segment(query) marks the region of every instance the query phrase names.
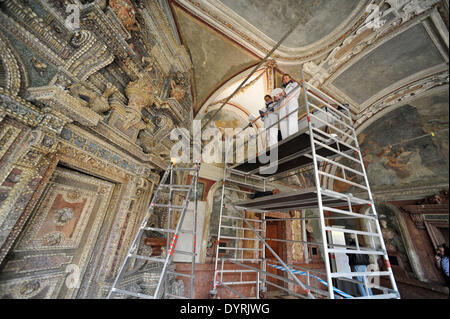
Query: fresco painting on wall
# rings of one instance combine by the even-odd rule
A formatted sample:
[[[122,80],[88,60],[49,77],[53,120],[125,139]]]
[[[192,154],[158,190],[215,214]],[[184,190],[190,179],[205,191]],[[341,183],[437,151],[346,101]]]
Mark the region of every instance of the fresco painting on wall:
[[[389,207],[380,203],[377,205],[377,209],[380,219],[380,224],[383,237],[389,257],[390,262],[394,269],[399,268],[409,276],[414,277],[413,271],[408,257],[405,244],[401,235],[399,221],[394,211]]]
[[[448,183],[448,106],[449,100],[445,93],[432,96],[424,97],[394,110],[372,124],[359,135],[359,140],[363,157],[369,180],[370,186],[375,190],[403,187],[417,187],[442,183]],[[334,190],[342,192],[357,192],[358,189],[342,182],[336,181],[334,185]],[[356,175],[350,175],[346,177],[352,181],[361,183],[363,181]]]

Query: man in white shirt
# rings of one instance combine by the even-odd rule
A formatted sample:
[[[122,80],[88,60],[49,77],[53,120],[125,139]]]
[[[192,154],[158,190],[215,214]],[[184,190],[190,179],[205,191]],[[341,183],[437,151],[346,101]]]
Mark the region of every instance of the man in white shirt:
[[[288,74],[284,74],[282,79],[283,83],[283,92],[281,95],[286,99],[280,103],[284,103],[287,99],[288,101],[286,105],[279,109],[280,127],[282,138],[285,139],[290,136],[298,132],[298,100],[300,93],[299,84],[293,80]]]

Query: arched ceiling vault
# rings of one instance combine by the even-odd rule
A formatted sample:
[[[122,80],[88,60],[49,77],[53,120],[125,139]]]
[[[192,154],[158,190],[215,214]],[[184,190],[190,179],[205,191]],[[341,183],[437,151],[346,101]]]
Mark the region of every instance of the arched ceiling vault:
[[[302,67],[310,82],[343,103],[349,103],[359,126],[385,108],[409,98],[419,96],[434,88],[448,84],[448,49],[449,45],[448,20],[448,0],[403,0],[319,1],[305,0],[301,1],[287,0],[274,1],[264,0],[170,0],[171,6],[183,42],[192,55],[196,94],[195,113],[209,103],[216,92],[222,90],[229,79],[251,69],[275,44],[292,22],[300,18],[300,25],[272,57],[276,61],[279,71],[288,73],[299,80]]]

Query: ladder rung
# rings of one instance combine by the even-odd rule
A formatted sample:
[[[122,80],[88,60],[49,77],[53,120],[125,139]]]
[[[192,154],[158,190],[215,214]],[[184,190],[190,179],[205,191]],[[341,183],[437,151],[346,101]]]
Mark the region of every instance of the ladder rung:
[[[326,189],[321,188],[321,193],[334,198],[340,199],[344,198],[352,203],[362,205],[371,205],[372,203],[371,201],[359,198],[352,195],[348,195],[346,194],[340,193]]]
[[[221,284],[219,283],[217,287],[221,287],[225,288],[238,296],[243,299],[252,299],[254,298],[249,298],[249,297],[242,294],[240,292],[225,284]]]
[[[174,192],[189,192],[190,190],[191,189],[176,188],[171,188],[170,190]]]
[[[338,138],[336,134],[326,133],[327,132],[321,130],[314,127],[312,127],[312,135],[314,139],[320,138],[320,140],[328,145],[336,143],[348,146],[350,149],[354,147],[344,142],[339,138]],[[339,151],[339,146],[341,145],[337,145],[335,149]],[[311,134],[308,132],[306,132],[307,135]],[[348,153],[349,150],[344,151]]]
[[[312,127],[312,130],[317,132],[315,135],[313,131],[313,137],[316,139],[318,139],[324,143],[329,144],[336,142],[331,136],[320,130],[315,128],[316,127]],[[306,134],[310,135],[309,131],[307,131]],[[306,155],[310,156],[309,153]]]
[[[234,250],[251,251],[262,251],[262,249],[248,248],[232,247],[219,247],[219,250]]]
[[[178,210],[182,210],[186,207],[184,206],[173,205],[167,204],[157,204],[155,203],[154,202],[153,207],[165,208]],[[186,209],[186,212],[191,212],[194,210],[188,209]]]
[[[342,152],[335,148],[331,147],[330,146],[320,142],[314,139],[314,143],[322,147],[332,151],[333,152],[337,154],[345,157],[361,165],[361,161],[360,160],[346,154],[346,152]]]
[[[330,159],[323,157],[319,155],[316,155],[316,157],[320,160],[325,161],[333,165],[335,165],[349,171],[354,173],[363,177],[365,177],[365,175],[363,173],[346,166],[342,164],[336,162]]]
[[[193,275],[180,273],[173,271],[167,271],[167,273],[174,274],[176,276],[186,277],[191,278],[192,276]]]
[[[131,258],[141,259],[149,261],[152,261],[164,263],[165,261],[165,259],[152,257],[143,256],[141,255],[131,254],[127,256]]]
[[[187,297],[174,295],[169,293],[166,293],[165,295],[166,297],[170,297],[178,299],[188,299]]]
[[[345,110],[349,112],[349,108],[346,107],[329,96],[315,87],[309,83],[308,82],[304,82],[307,87],[308,87],[313,91],[314,91],[324,98],[327,99],[332,102],[343,108]]]
[[[151,231],[156,231],[170,233],[175,233],[175,230],[170,229],[166,229],[150,227],[144,227],[141,229]]]
[[[256,272],[258,271],[254,270],[242,269],[243,270],[238,269],[228,270],[224,270],[218,269],[217,272],[224,273],[245,273]]]
[[[183,251],[177,250],[173,250],[174,254],[178,253],[179,254],[192,256],[196,255],[195,253]]]
[[[230,171],[230,177],[234,175],[233,174],[241,176],[244,176],[245,179],[249,179],[250,178],[254,179],[259,182],[261,182],[265,179],[264,178],[256,175],[251,175],[247,173],[249,172],[244,172],[237,170],[233,168],[227,168],[226,171],[227,175]]]
[[[371,219],[375,220],[377,218],[371,215],[365,215],[348,211],[343,210],[325,206],[323,206],[323,210],[346,215],[353,216],[358,218],[367,219]]]
[[[359,152],[358,148],[355,147],[345,142],[338,138],[334,137],[333,137],[327,133],[324,132],[316,128],[312,128],[313,130],[314,131],[318,133],[315,135],[324,135],[328,137],[329,139],[333,140],[338,143],[341,144],[354,151]]]
[[[331,124],[323,120],[311,113],[309,113],[309,116],[324,124],[326,125],[324,126],[328,126],[332,128],[342,134],[355,141],[357,141],[358,140],[354,137],[348,134]]]
[[[330,253],[338,253],[353,254],[357,254],[376,255],[385,255],[385,253],[384,251],[372,250],[358,250],[340,249],[332,248],[327,250]]]
[[[199,169],[197,168],[185,168],[179,167],[175,167],[173,168],[172,169],[172,170],[179,171],[195,171]]]
[[[256,281],[239,281],[235,282],[222,282],[218,284],[220,285],[240,285],[255,284],[258,282]]]
[[[335,179],[340,181],[354,186],[365,190],[368,190],[368,188],[364,186],[357,183],[352,182],[340,177],[323,172],[319,170],[316,172],[321,175],[326,176],[330,178]]]
[[[397,293],[390,293],[386,294],[381,294],[369,296],[357,297],[351,298],[354,299],[385,299],[396,298],[396,299],[400,298],[400,295]]]
[[[308,104],[321,113],[323,113],[327,116],[327,120],[329,116],[330,117],[334,119],[334,120],[339,122],[346,127],[346,128],[351,130],[352,128],[353,127],[349,125],[337,117],[332,115],[331,112],[328,112],[323,110],[314,104],[312,103],[308,103]]]
[[[387,271],[373,272],[368,271],[370,272],[335,272],[331,273],[331,277],[335,278],[340,277],[348,277],[367,276],[367,277],[374,276],[387,276],[391,275],[391,272]]]
[[[250,240],[257,241],[260,239],[256,238],[251,238],[239,237],[225,236],[221,236],[220,239],[224,238],[227,239],[245,240]]]
[[[358,149],[345,142],[344,142],[337,138],[334,138],[330,136],[330,139],[337,143],[339,145],[337,146],[338,148],[340,143],[341,144],[346,147],[355,152],[359,150]],[[314,137],[314,142],[317,143],[319,142],[316,139],[317,136],[312,136]],[[320,134],[327,135],[329,135],[325,133],[320,131]],[[336,148],[337,151],[340,152],[342,151],[340,151]],[[348,151],[349,150],[345,151],[348,152]],[[316,135],[318,134],[317,132]],[[314,135],[314,133],[312,134]]]
[[[153,231],[157,231],[169,233],[174,233],[177,231],[173,229],[172,229],[152,228],[154,227],[144,227],[141,229],[146,230]],[[193,231],[187,230],[179,230],[179,233],[184,233],[193,234]]]
[[[350,121],[353,125],[353,119],[346,114],[343,113],[336,108],[330,104],[321,99],[321,98],[314,95],[309,92],[308,91],[308,96],[309,96],[326,105],[329,110],[330,108],[333,112],[338,114]],[[311,102],[307,102],[310,103],[311,105]]]
[[[222,215],[222,217],[230,219],[241,220],[247,220],[245,221],[256,222],[261,223],[264,221],[258,220],[245,218],[237,217],[226,215]]]
[[[161,184],[158,186],[162,187],[173,188],[173,187],[180,188],[189,188],[187,189],[191,188],[192,185],[184,185],[168,184]]]
[[[120,293],[121,294],[128,295],[140,298],[147,299],[154,299],[154,297],[150,295],[143,294],[125,290],[116,288],[114,288],[113,287],[112,292]]]
[[[237,258],[224,258],[225,261],[248,261],[255,262],[253,261],[260,262],[264,260],[262,259],[258,259],[260,258],[255,259]]]
[[[250,228],[239,227],[229,226],[221,225],[221,228],[237,229],[243,230],[256,231],[262,231],[264,230],[256,229],[254,230]]]
[[[380,237],[380,234],[376,233],[367,232],[355,230],[339,228],[329,227],[325,227],[325,230],[338,232],[349,233],[353,234],[369,236]]]

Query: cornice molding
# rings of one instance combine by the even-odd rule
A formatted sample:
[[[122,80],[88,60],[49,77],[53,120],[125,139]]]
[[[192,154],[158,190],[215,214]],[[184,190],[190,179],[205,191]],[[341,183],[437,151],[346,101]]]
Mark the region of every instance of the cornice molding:
[[[385,43],[418,24],[423,24],[427,30],[431,39],[436,43],[436,34],[426,27],[427,22],[433,22],[443,40],[448,39],[448,29],[446,33],[442,28],[442,24],[435,21],[443,21],[437,10],[431,6],[437,1],[427,1],[427,7],[417,11],[404,11],[407,5],[416,3],[416,0],[410,0],[405,7],[405,1],[396,9],[391,8],[383,12],[379,12],[381,23],[370,28],[366,26],[362,27],[344,41],[342,45],[334,49],[327,58],[318,65],[311,68],[316,74],[316,81],[320,80],[320,88],[336,97],[340,100],[345,101],[350,104],[352,111],[357,114],[362,112],[376,104],[380,103],[380,99],[389,98],[390,94],[409,84],[448,69],[448,55],[442,47],[437,46],[443,57],[447,62],[432,68],[414,74],[384,89],[360,104],[354,101],[340,90],[333,85],[334,80],[356,63]],[[393,12],[396,13],[394,18],[388,21],[382,19]],[[400,9],[401,13],[397,13]]]
[[[195,15],[198,19],[203,21],[212,26],[234,41],[246,47],[259,57],[263,57],[272,49],[276,42],[271,39],[232,10],[217,0],[173,0],[173,2]],[[349,16],[332,32],[328,35],[312,44],[299,48],[290,48],[286,46],[282,46],[271,56],[280,64],[300,64],[317,58],[324,55],[329,52],[352,31],[360,25],[366,17],[365,10],[369,1],[362,0]]]

